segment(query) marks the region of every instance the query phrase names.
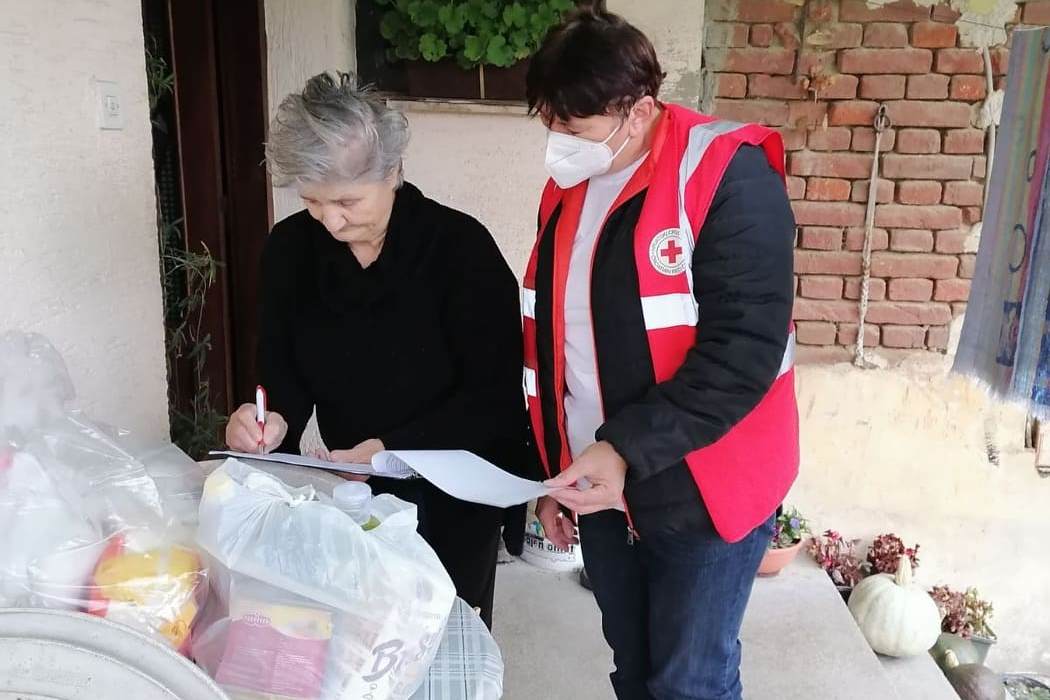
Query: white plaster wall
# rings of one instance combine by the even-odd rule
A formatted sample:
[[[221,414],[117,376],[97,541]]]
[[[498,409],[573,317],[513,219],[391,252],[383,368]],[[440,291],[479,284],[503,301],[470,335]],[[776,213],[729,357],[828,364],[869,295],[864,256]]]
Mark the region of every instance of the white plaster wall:
[[[800,478],[788,500],[812,518],[815,532],[834,528],[849,537],[862,537],[865,549],[875,535],[891,531],[921,547],[918,580],[924,587],[944,582],[959,588],[974,586],[996,606],[993,627],[1001,637],[989,658],[989,665],[1000,670],[1050,670],[1050,549],[1047,545],[1050,480],[1036,474],[1034,452],[1024,450],[1024,414],[1019,410],[992,404],[981,389],[967,380],[947,375],[948,361],[940,356],[919,356],[892,370],[861,371],[849,365],[801,367],[798,379],[803,458]],[[987,458],[985,427],[989,414],[993,441],[1000,453],[1000,465],[991,465]]]
[[[168,430],[162,311],[153,172],[144,61],[144,46],[140,0],[0,0],[0,211],[0,328],[45,333],[65,357],[83,407],[97,418],[136,430],[149,438],[166,438]],[[122,89],[126,128],[121,131],[100,131],[96,122],[94,79],[117,81]]]
[[[355,3],[351,0],[265,0],[265,24],[267,45],[268,105],[271,118],[284,97],[301,89],[309,77],[324,71],[353,71],[356,67],[355,36]],[[301,202],[292,190],[274,188],[274,222],[302,209]]]

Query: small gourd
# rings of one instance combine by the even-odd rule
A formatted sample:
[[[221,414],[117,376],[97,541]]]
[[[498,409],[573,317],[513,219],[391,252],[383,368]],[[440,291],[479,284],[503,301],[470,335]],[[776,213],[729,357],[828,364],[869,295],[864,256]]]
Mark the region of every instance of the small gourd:
[[[887,656],[900,657],[913,656],[927,651],[934,645],[940,633],[941,617],[936,604],[926,591],[912,582],[912,569],[909,557],[904,555],[900,558],[896,574],[877,574],[864,579],[855,587],[849,600],[848,607],[873,651]]]
[[[950,684],[962,700],[1003,700],[1007,698],[1005,687],[1001,676],[985,666],[978,664],[960,664],[953,650],[948,650],[944,655],[945,674]]]

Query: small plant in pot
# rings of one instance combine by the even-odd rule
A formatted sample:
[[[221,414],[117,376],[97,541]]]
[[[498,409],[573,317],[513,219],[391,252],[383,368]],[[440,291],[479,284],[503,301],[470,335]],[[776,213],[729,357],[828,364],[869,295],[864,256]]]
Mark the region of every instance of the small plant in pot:
[[[389,46],[388,59],[404,62],[409,94],[416,97],[437,97],[523,100],[527,60],[539,47],[549,30],[560,22],[564,14],[576,4],[571,0],[373,0],[384,9],[379,30]]]
[[[795,559],[803,544],[803,536],[809,533],[808,522],[797,509],[792,508],[779,513],[774,522],[774,534],[758,569],[758,575],[765,577],[776,575]]]
[[[807,549],[820,566],[829,576],[835,584],[843,598],[847,602],[854,587],[864,576],[861,563],[856,552],[859,543],[857,539],[847,540],[838,532],[828,529],[822,536],[811,538]]]
[[[981,598],[977,589],[971,587],[962,592],[946,586],[937,586],[930,590],[930,595],[938,606],[942,618],[941,627],[942,632],[932,652],[940,664],[943,660],[946,652],[951,650],[961,664],[984,664],[991,646],[998,640],[990,625],[990,620],[994,611],[991,603]]]
[[[912,570],[919,568],[918,553],[919,545],[910,548],[906,547],[901,539],[893,533],[878,535],[869,548],[866,561],[862,566],[866,575],[882,573],[889,574],[895,574],[898,568],[900,556],[908,556]]]

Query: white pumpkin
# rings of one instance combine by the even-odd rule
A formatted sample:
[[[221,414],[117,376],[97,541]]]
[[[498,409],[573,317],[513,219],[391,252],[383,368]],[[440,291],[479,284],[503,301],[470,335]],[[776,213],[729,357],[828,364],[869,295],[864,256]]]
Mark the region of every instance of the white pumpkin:
[[[878,653],[895,657],[913,656],[925,652],[935,644],[941,631],[941,616],[936,604],[924,589],[912,583],[912,568],[908,556],[901,556],[896,575],[876,574],[861,581],[854,589],[847,605],[872,649]]]

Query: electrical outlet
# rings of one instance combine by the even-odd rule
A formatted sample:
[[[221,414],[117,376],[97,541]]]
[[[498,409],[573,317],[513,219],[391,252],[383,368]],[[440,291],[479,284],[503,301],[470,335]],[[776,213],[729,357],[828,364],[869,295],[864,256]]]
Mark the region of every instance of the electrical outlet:
[[[95,80],[98,127],[103,130],[122,130],[125,126],[122,98],[118,83],[111,81]]]

